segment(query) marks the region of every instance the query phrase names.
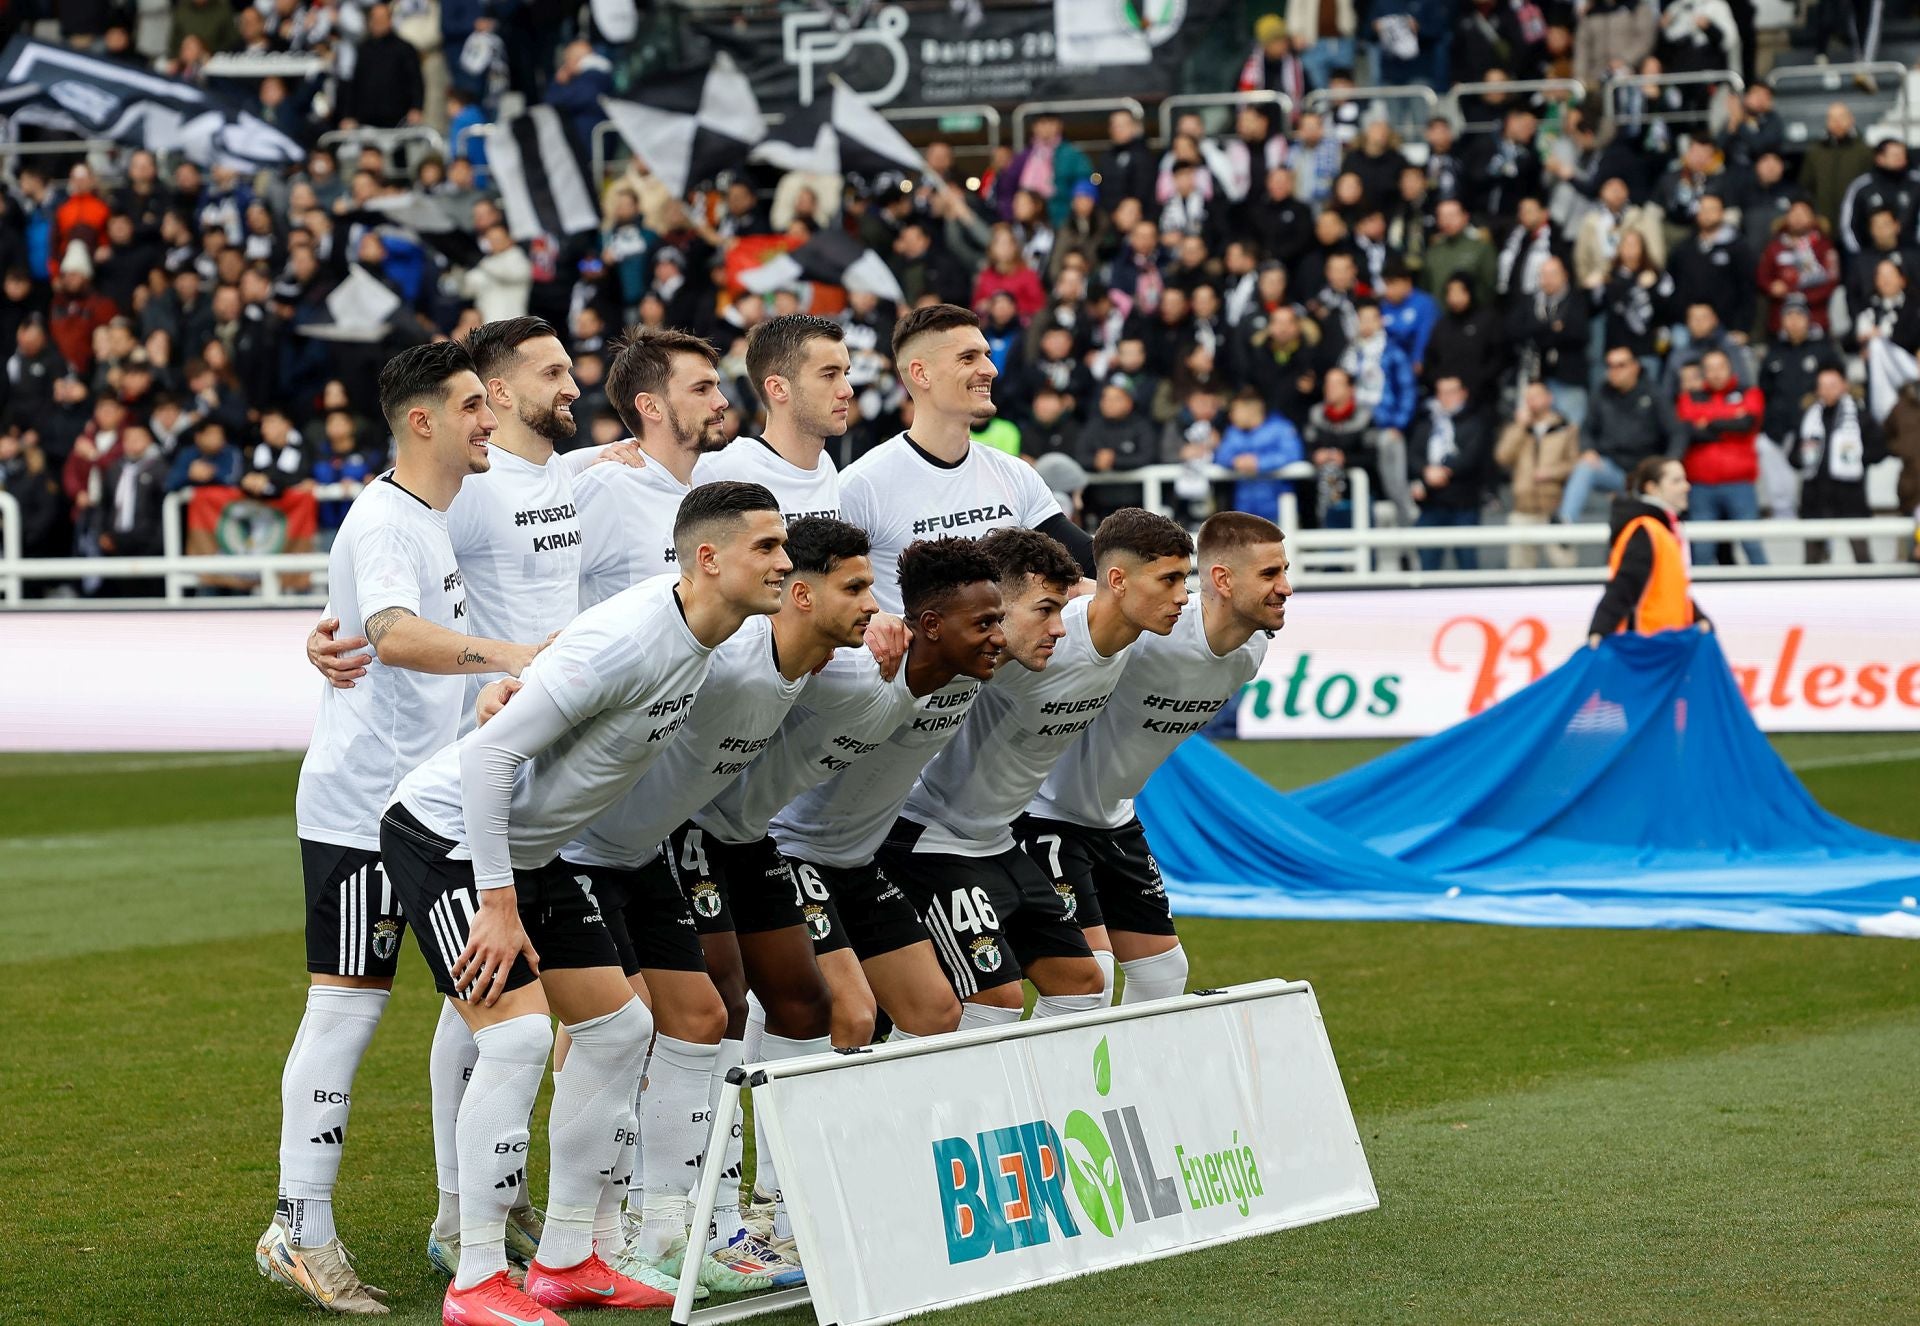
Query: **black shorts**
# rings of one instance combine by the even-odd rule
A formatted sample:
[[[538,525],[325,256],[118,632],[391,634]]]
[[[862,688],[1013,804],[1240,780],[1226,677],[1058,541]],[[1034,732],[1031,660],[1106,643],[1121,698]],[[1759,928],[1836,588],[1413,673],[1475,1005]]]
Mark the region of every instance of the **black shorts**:
[[[637,870],[566,863],[566,869],[582,880],[600,903],[602,914],[620,955],[622,969],[629,976],[646,969],[705,972],[704,955],[690,909],[662,855]]]
[[[710,834],[703,834],[704,851],[717,878],[737,933],[750,934],[804,926],[812,933],[832,928],[818,901],[803,899],[801,883],[770,837],[744,844],[724,842]],[[702,834],[696,827],[690,834]]]
[[[379,851],[300,839],[300,847],[305,887],[307,960],[309,973],[391,979],[396,975],[400,941],[406,926],[393,885],[385,873]]]
[[[781,857],[793,879],[797,901],[817,956],[849,949],[852,944],[831,884],[824,868],[792,858]],[[778,851],[769,837],[765,842],[768,850]]]
[[[878,861],[895,878],[919,912],[959,998],[1023,979],[1023,965],[1051,957],[1090,957],[1090,950],[1079,923],[1068,916],[1067,902],[1019,847],[980,857],[912,850],[924,828],[901,818],[880,850]]]
[[[1116,829],[1094,829],[1072,823],[1023,815],[1013,828],[1017,840],[1062,895],[1078,902],[1071,918],[1087,929],[1099,926],[1132,933],[1172,936],[1176,931],[1162,877],[1138,818]]]
[[[731,934],[736,930],[735,919],[717,862],[708,850],[714,841],[704,830],[688,821],[679,826],[662,842],[659,856],[644,869],[663,865],[676,890],[682,894],[698,935]]]
[[[470,861],[449,859],[454,843],[430,831],[402,805],[390,806],[382,822],[382,855],[400,901],[421,936],[420,947],[433,974],[437,990],[450,997],[461,997],[449,970],[468,943],[470,926],[480,906]],[[544,969],[621,968],[622,960],[596,898],[575,878],[575,872],[557,859],[537,868],[515,870],[515,893],[520,919]],[[517,956],[503,989],[518,989],[538,979],[523,956]]]
[[[850,947],[861,961],[891,953],[929,939],[915,906],[875,861],[855,868],[811,863],[789,858],[797,878],[810,900],[825,894],[823,905],[833,932],[826,941],[815,935],[816,955]]]

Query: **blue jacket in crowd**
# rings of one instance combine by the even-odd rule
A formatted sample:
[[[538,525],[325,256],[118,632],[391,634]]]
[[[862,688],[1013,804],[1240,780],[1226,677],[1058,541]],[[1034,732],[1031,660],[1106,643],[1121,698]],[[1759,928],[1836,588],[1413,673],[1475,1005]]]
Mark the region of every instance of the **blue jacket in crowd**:
[[[1303,459],[1303,447],[1298,432],[1284,416],[1273,414],[1255,430],[1228,427],[1215,454],[1215,463],[1230,467],[1238,456],[1252,454],[1263,471],[1276,470]],[[1244,479],[1236,482],[1234,502],[1236,509],[1278,522],[1280,495],[1289,486],[1283,481],[1268,479]]]

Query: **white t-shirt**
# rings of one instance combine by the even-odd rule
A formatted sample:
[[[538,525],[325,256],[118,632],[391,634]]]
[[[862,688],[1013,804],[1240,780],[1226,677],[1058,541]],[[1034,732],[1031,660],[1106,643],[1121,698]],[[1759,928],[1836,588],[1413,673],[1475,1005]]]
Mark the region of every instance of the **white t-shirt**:
[[[480,849],[469,829],[476,815],[489,813],[479,788],[463,788],[463,750],[500,736],[495,730],[532,693],[550,700],[568,726],[513,771],[510,806],[506,810],[508,855],[514,868],[532,868],[548,863],[580,828],[611,806],[670,745],[689,714],[713,653],[690,632],[675,592],[677,575],[650,579],[581,613],[523,674],[524,688],[498,717],[432,757],[402,780],[394,796],[430,829],[460,845],[450,857],[474,860],[476,881],[483,887],[510,881],[505,861],[492,858],[496,843]]]
[[[784,458],[763,440],[742,436],[720,451],[701,456],[692,475],[695,486],[725,480],[756,483],[768,488],[779,502],[782,514],[789,523],[805,516],[840,518],[840,476],[832,459],[823,452],[814,470],[802,469]]]
[[[1202,609],[1191,603],[1168,636],[1145,634],[1129,649],[1127,665],[1103,713],[1053,767],[1032,805],[1031,814],[1094,828],[1119,828],[1134,819],[1133,799],[1168,755],[1190,735],[1202,730],[1257,672],[1270,644],[1271,634],[1259,631],[1225,656],[1215,654],[1207,641]]]
[[[783,853],[816,864],[848,868],[869,864],[895,822],[918,773],[959,731],[974,700],[984,689],[978,681],[963,677],[913,703],[906,716],[878,746],[848,768],[797,798],[774,817],[770,832]]]
[[[809,679],[788,680],[777,667],[770,616],[750,617],[735,635],[714,651],[709,670],[687,720],[670,747],[612,808],[596,819],[562,850],[567,861],[633,870],[652,858],[663,839],[736,777],[768,746]]]
[[[569,466],[556,455],[540,465],[528,461],[499,446],[489,444],[490,470],[466,477],[447,514],[449,536],[470,593],[470,635],[513,643],[538,644],[571,621],[578,607],[581,536]],[[472,702],[491,677],[476,674],[467,678],[462,731],[472,727]]]
[[[378,851],[381,816],[400,778],[455,738],[464,707],[465,677],[422,673],[388,666],[373,656],[365,674],[350,690],[323,683],[315,729],[301,768],[296,795],[296,830],[302,839]],[[468,625],[462,572],[448,538],[448,517],[394,483],[390,473],[365,486],[341,524],[328,559],[329,600],[325,615],[339,617],[341,636],[364,636],[366,617],[390,608],[401,607],[430,623],[464,634]]]
[[[595,465],[573,480],[582,538],[579,597],[583,609],[647,579],[678,570],[672,532],[680,504],[689,490],[661,465],[651,461],[642,469],[609,462]]]
[[[897,575],[900,552],[916,540],[946,536],[978,537],[1001,527],[1035,528],[1062,511],[1049,488],[1029,464],[996,449],[970,441],[966,458],[951,466],[922,451],[904,431],[854,462],[840,478],[842,518],[866,531],[871,542],[876,599],[883,610],[897,615],[903,610]]]
[[[866,758],[911,714],[916,700],[908,688],[904,662],[891,682],[882,679],[878,662],[867,649],[843,651],[812,678],[766,749],[693,817],[695,823],[724,843],[749,843],[764,837],[774,816],[796,798]]]
[[[902,816],[927,827],[913,850],[954,854],[996,854],[1014,847],[1011,824],[1027,807],[1060,756],[1099,718],[1128,663],[1131,646],[1102,657],[1091,642],[1087,620],[1091,595],[1069,601],[1062,614],[1066,632],[1043,671],[1034,672],[1009,659],[1002,664],[976,704],[955,741],[927,766],[902,809]]]

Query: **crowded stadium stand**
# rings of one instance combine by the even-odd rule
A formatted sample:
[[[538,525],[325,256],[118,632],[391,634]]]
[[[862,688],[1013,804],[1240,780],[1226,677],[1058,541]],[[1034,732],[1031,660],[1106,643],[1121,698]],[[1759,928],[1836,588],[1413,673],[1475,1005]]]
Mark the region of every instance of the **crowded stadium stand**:
[[[999,415],[976,436],[1032,463],[1082,524],[1140,502],[1191,524],[1230,506],[1274,517],[1294,533],[1301,570],[1358,582],[1598,580],[1608,503],[1638,460],[1664,452],[1686,461],[1701,576],[1911,575],[1920,484],[1920,309],[1906,289],[1920,256],[1920,175],[1913,168],[1920,31],[1910,6],[1881,0],[1189,0],[1170,30],[1082,31],[1053,5],[985,0],[767,5],[327,0],[29,1],[0,8],[0,271],[0,601],[226,597],[320,603],[329,541],[358,487],[390,463],[374,377],[396,349],[530,312],[567,329],[580,387],[578,446],[624,435],[604,388],[608,341],[633,324],[691,329],[721,349],[733,433],[754,434],[759,406],[744,376],[744,335],[766,316],[807,309],[843,322],[853,356],[858,422],[838,444],[842,467],[912,421],[888,351],[901,309],[946,300],[978,310],[993,350]]]

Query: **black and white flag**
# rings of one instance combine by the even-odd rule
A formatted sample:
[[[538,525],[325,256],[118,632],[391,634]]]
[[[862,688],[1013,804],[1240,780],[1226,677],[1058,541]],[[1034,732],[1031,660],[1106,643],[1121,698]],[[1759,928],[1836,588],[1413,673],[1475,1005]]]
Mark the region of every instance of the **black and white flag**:
[[[537,104],[521,114],[503,120],[488,138],[488,167],[500,192],[510,232],[515,241],[530,241],[543,234],[561,237],[599,229],[600,218],[587,170],[557,108]]]
[[[36,127],[79,138],[103,139],[160,152],[179,152],[202,166],[228,165],[247,171],[299,163],[306,155],[300,144],[234,103],[183,80],[166,77],[135,66],[27,38],[15,38],[0,54],[0,114],[13,138],[21,127]]]
[[[750,158],[788,170],[840,175],[855,174],[870,179],[889,171],[915,176],[928,171],[923,158],[883,115],[835,76],[831,95],[797,111],[769,131],[766,139],[754,148]]]
[[[868,293],[897,304],[904,303],[904,293],[883,257],[843,231],[822,230],[801,247],[742,272],[740,281],[749,289],[763,294],[794,287],[805,281],[834,285],[856,293]]]
[[[767,128],[752,86],[725,52],[716,54],[711,68],[649,82],[637,100],[602,99],[602,106],[635,156],[642,160],[675,197],[684,197],[691,188],[745,162],[749,150],[766,136]]]

